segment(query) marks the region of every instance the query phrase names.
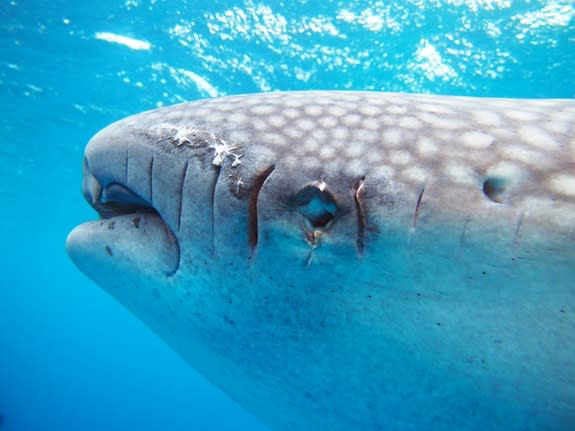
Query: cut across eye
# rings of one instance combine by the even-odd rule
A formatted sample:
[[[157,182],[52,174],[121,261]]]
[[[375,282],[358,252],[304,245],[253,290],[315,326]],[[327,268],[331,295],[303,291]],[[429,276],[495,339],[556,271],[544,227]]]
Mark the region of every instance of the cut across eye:
[[[322,228],[327,226],[334,218],[337,211],[337,207],[335,199],[331,193],[324,188],[314,184],[305,186],[298,192],[294,198],[294,203],[300,212],[309,222],[313,228]]]

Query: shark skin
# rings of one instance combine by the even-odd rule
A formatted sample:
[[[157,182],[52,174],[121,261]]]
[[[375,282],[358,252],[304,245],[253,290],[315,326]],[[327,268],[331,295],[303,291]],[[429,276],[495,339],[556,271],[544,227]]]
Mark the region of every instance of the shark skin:
[[[246,95],[196,101],[137,114],[110,125],[92,138],[85,151],[83,193],[102,218],[76,227],[67,238],[67,251],[77,267],[150,327],[187,362],[273,430],[482,430],[575,430],[575,102],[571,100],[507,100],[384,93],[319,91]]]

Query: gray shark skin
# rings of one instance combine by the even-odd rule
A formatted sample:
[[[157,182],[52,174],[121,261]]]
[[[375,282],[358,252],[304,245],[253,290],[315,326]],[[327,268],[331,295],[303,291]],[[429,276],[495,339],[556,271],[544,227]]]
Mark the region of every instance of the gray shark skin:
[[[114,123],[97,134],[85,148],[83,193],[102,218],[79,226],[68,236],[67,249],[76,266],[148,325],[198,371],[274,430],[483,430],[574,430],[575,414],[575,100],[506,100],[360,92],[298,92],[247,95],[195,101],[142,113]]]

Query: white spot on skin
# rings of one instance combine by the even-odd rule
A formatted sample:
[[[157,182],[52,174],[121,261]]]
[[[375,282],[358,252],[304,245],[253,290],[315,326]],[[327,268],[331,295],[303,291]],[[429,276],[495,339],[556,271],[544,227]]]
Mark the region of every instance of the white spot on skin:
[[[303,145],[301,147],[304,151],[308,153],[315,153],[320,146],[320,143],[315,139],[312,138],[308,136],[307,135],[304,139]]]
[[[357,128],[359,129],[354,129],[352,135],[352,139],[367,143],[379,143],[379,134],[374,131],[361,128]]]
[[[252,115],[253,114],[258,115],[268,115],[272,114],[275,110],[275,108],[273,105],[263,104],[262,105],[258,105],[251,108]]]
[[[239,130],[238,129],[234,130],[229,131],[229,137],[230,141],[234,142],[243,143],[248,142],[250,137],[249,133],[243,130]]]
[[[422,127],[422,122],[417,119],[413,117],[401,117],[399,121],[399,126],[403,128],[410,129],[418,129]]]
[[[332,116],[323,116],[325,117],[321,117],[318,121],[321,126],[327,129],[330,129],[338,125],[339,122],[338,119]]]
[[[539,152],[520,146],[509,146],[502,148],[501,153],[504,157],[514,160],[518,162],[533,166],[540,165],[544,164],[546,160],[545,156]]]
[[[283,161],[288,166],[291,168],[295,167],[299,165],[299,157],[297,157],[294,155],[286,155]]]
[[[346,156],[351,158],[358,157],[363,154],[364,150],[364,146],[359,143],[355,142],[352,142],[345,147],[345,152]]]
[[[450,144],[455,141],[455,136],[453,132],[448,131],[448,130],[447,130],[438,129],[434,130],[434,136],[440,141]]]
[[[316,128],[311,132],[310,136],[311,136],[319,142],[326,142],[328,138],[328,134],[326,130],[320,128]]]
[[[283,102],[284,105],[290,108],[301,108],[305,105],[305,101],[298,97],[286,97]]]
[[[232,111],[238,107],[233,104],[223,103],[219,103],[217,106],[217,110],[226,113],[230,111]]]
[[[267,129],[268,127],[268,123],[264,120],[266,119],[258,118],[252,118],[252,125],[254,128],[255,129],[259,131],[263,131]]]
[[[322,160],[326,160],[330,159],[334,157],[336,153],[334,148],[332,146],[328,145],[323,145],[319,150],[319,156]]]
[[[300,111],[296,109],[290,108],[283,110],[283,114],[286,118],[290,119],[294,119],[299,117],[300,115]]]
[[[396,126],[398,121],[396,117],[390,116],[383,116],[379,118],[379,122],[382,124],[386,126]]]
[[[272,132],[268,133],[266,133],[262,135],[262,142],[264,142],[271,145],[281,146],[285,146],[289,145],[289,141],[285,135]],[[246,140],[249,139],[247,136]]]
[[[519,128],[519,135],[522,140],[526,143],[537,148],[544,149],[552,149],[557,147],[557,143],[548,133],[541,129],[537,127],[531,126],[523,126]]]
[[[273,115],[268,118],[268,120],[269,124],[274,127],[279,128],[283,128],[286,124],[286,119],[280,115]]]
[[[171,112],[165,113],[163,118],[168,121],[172,121],[179,120],[181,117],[181,112],[179,111],[175,111]]]
[[[316,127],[314,122],[311,120],[306,118],[302,118],[296,122],[296,126],[302,130],[306,132],[308,132],[312,130]]]
[[[328,113],[333,116],[336,117],[341,117],[346,114],[347,111],[342,107],[340,106],[334,105],[336,106],[329,106],[328,109]]]
[[[338,140],[345,140],[349,138],[349,129],[348,129],[344,127],[336,127],[331,130],[331,133],[332,137]]]
[[[516,164],[504,161],[490,167],[486,171],[486,176],[491,177],[498,177],[503,178],[507,181],[512,185],[518,183],[524,176],[522,169]]]
[[[490,126],[497,126],[501,124],[500,116],[490,111],[473,111],[472,114],[474,120],[481,125]]]
[[[566,110],[564,111],[560,111],[552,112],[550,115],[550,119],[553,121],[558,121],[571,122],[573,117],[573,113]]]
[[[433,113],[448,114],[453,114],[453,111],[450,109],[440,105],[428,104],[419,104],[415,107],[419,110]]]
[[[512,130],[504,128],[492,128],[494,129],[490,129],[491,134],[496,137],[503,140],[515,141],[517,140],[516,136]]]
[[[385,144],[391,146],[395,146],[400,144],[402,140],[402,133],[400,129],[389,129],[383,132],[383,140]]]
[[[427,180],[429,176],[428,172],[420,167],[416,166],[412,166],[403,171],[402,170],[402,174],[406,179],[416,183],[420,184]]]
[[[569,130],[570,128],[568,123],[561,121],[552,121],[545,124],[545,129],[551,132],[561,134],[566,134]]]
[[[305,134],[303,130],[297,127],[286,127],[284,131],[285,134],[289,137],[293,139],[301,139],[304,135]]]
[[[445,168],[445,175],[455,182],[461,184],[475,184],[475,178],[476,176],[471,168],[460,163],[452,163],[454,162],[448,164]]]
[[[388,107],[387,106],[386,110],[388,113],[396,115],[402,115],[406,113],[407,112],[407,108],[403,106],[392,105]]]
[[[380,163],[382,160],[382,155],[380,152],[376,151],[368,151],[367,154],[367,159],[370,164]]]
[[[389,156],[389,160],[395,165],[405,165],[411,162],[412,158],[409,152],[405,151],[393,151]]]
[[[348,114],[341,118],[342,123],[348,127],[357,127],[361,122],[361,118],[359,115],[355,114]]]
[[[427,123],[439,128],[448,129],[455,129],[463,127],[463,123],[455,119],[451,119],[443,117],[428,113],[421,113],[417,117]]]
[[[325,174],[329,176],[333,175],[337,176],[341,174],[342,170],[342,162],[341,158],[338,157],[327,160],[322,165],[323,170],[327,173]]]
[[[482,132],[472,131],[471,132],[467,132],[462,135],[461,138],[462,143],[467,147],[477,149],[483,149],[487,148],[493,144],[494,138],[490,135]]]
[[[240,111],[236,111],[229,114],[228,119],[231,123],[240,124],[244,124],[248,121],[248,117]]]
[[[438,150],[438,146],[429,138],[423,137],[418,140],[417,145],[417,149],[419,154],[424,157],[430,157],[436,154]]]
[[[348,175],[353,176],[360,176],[365,174],[365,167],[362,159],[351,159],[346,165],[345,170]]]
[[[370,104],[366,104],[359,107],[359,111],[362,115],[367,116],[376,116],[380,114],[381,114],[381,109],[378,107]]]
[[[348,141],[349,140],[332,139],[330,142],[331,146],[335,149],[340,151],[346,148]]]
[[[301,161],[301,165],[302,165],[307,169],[315,169],[319,167],[320,165],[321,160],[319,158],[315,157],[306,157]]]
[[[363,128],[370,130],[376,130],[379,128],[380,124],[377,119],[373,118],[365,118],[362,124]]]
[[[309,105],[304,108],[304,112],[308,115],[313,117],[322,115],[323,111],[322,107],[318,105]]]
[[[566,196],[575,197],[575,176],[568,175],[564,174],[554,175],[550,180],[549,185],[552,190],[558,193]]]
[[[522,121],[534,121],[538,119],[537,115],[531,112],[518,110],[512,110],[508,109],[504,111],[503,110],[504,115],[513,120]]]
[[[387,178],[387,179],[391,178],[395,175],[395,171],[393,167],[388,165],[380,165],[382,166],[378,166],[373,169],[373,175],[376,177]]]

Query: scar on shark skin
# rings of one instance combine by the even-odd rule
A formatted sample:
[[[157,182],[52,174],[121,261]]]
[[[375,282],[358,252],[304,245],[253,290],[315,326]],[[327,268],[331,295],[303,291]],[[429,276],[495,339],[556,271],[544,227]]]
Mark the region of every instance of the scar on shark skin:
[[[469,213],[465,218],[462,231],[460,235],[458,247],[456,254],[456,260],[458,261],[463,253],[463,250],[465,246],[465,237],[467,232],[467,228],[470,222],[471,222],[472,217]]]
[[[514,232],[513,247],[515,248],[519,245],[520,239],[520,232],[522,225],[525,213],[523,210],[519,216],[516,225],[515,234]]]
[[[320,239],[323,233],[322,229],[308,229],[303,221],[301,223],[302,230],[304,231],[304,237],[306,241],[310,247],[310,250],[304,264],[304,267],[308,267],[311,263],[313,255],[313,251],[317,248]]]
[[[303,231],[305,240],[311,248],[304,265],[307,268],[310,264],[313,256],[313,250],[319,245],[319,241],[326,229],[330,227],[338,211],[338,206],[334,197],[328,189],[326,182],[322,179],[311,184],[304,186],[293,198],[293,204],[304,218],[300,224]]]
[[[421,185],[418,192],[418,195],[414,212],[412,222],[411,231],[414,232],[416,227],[417,222],[422,201],[423,195],[429,179],[425,179],[425,180]]]

